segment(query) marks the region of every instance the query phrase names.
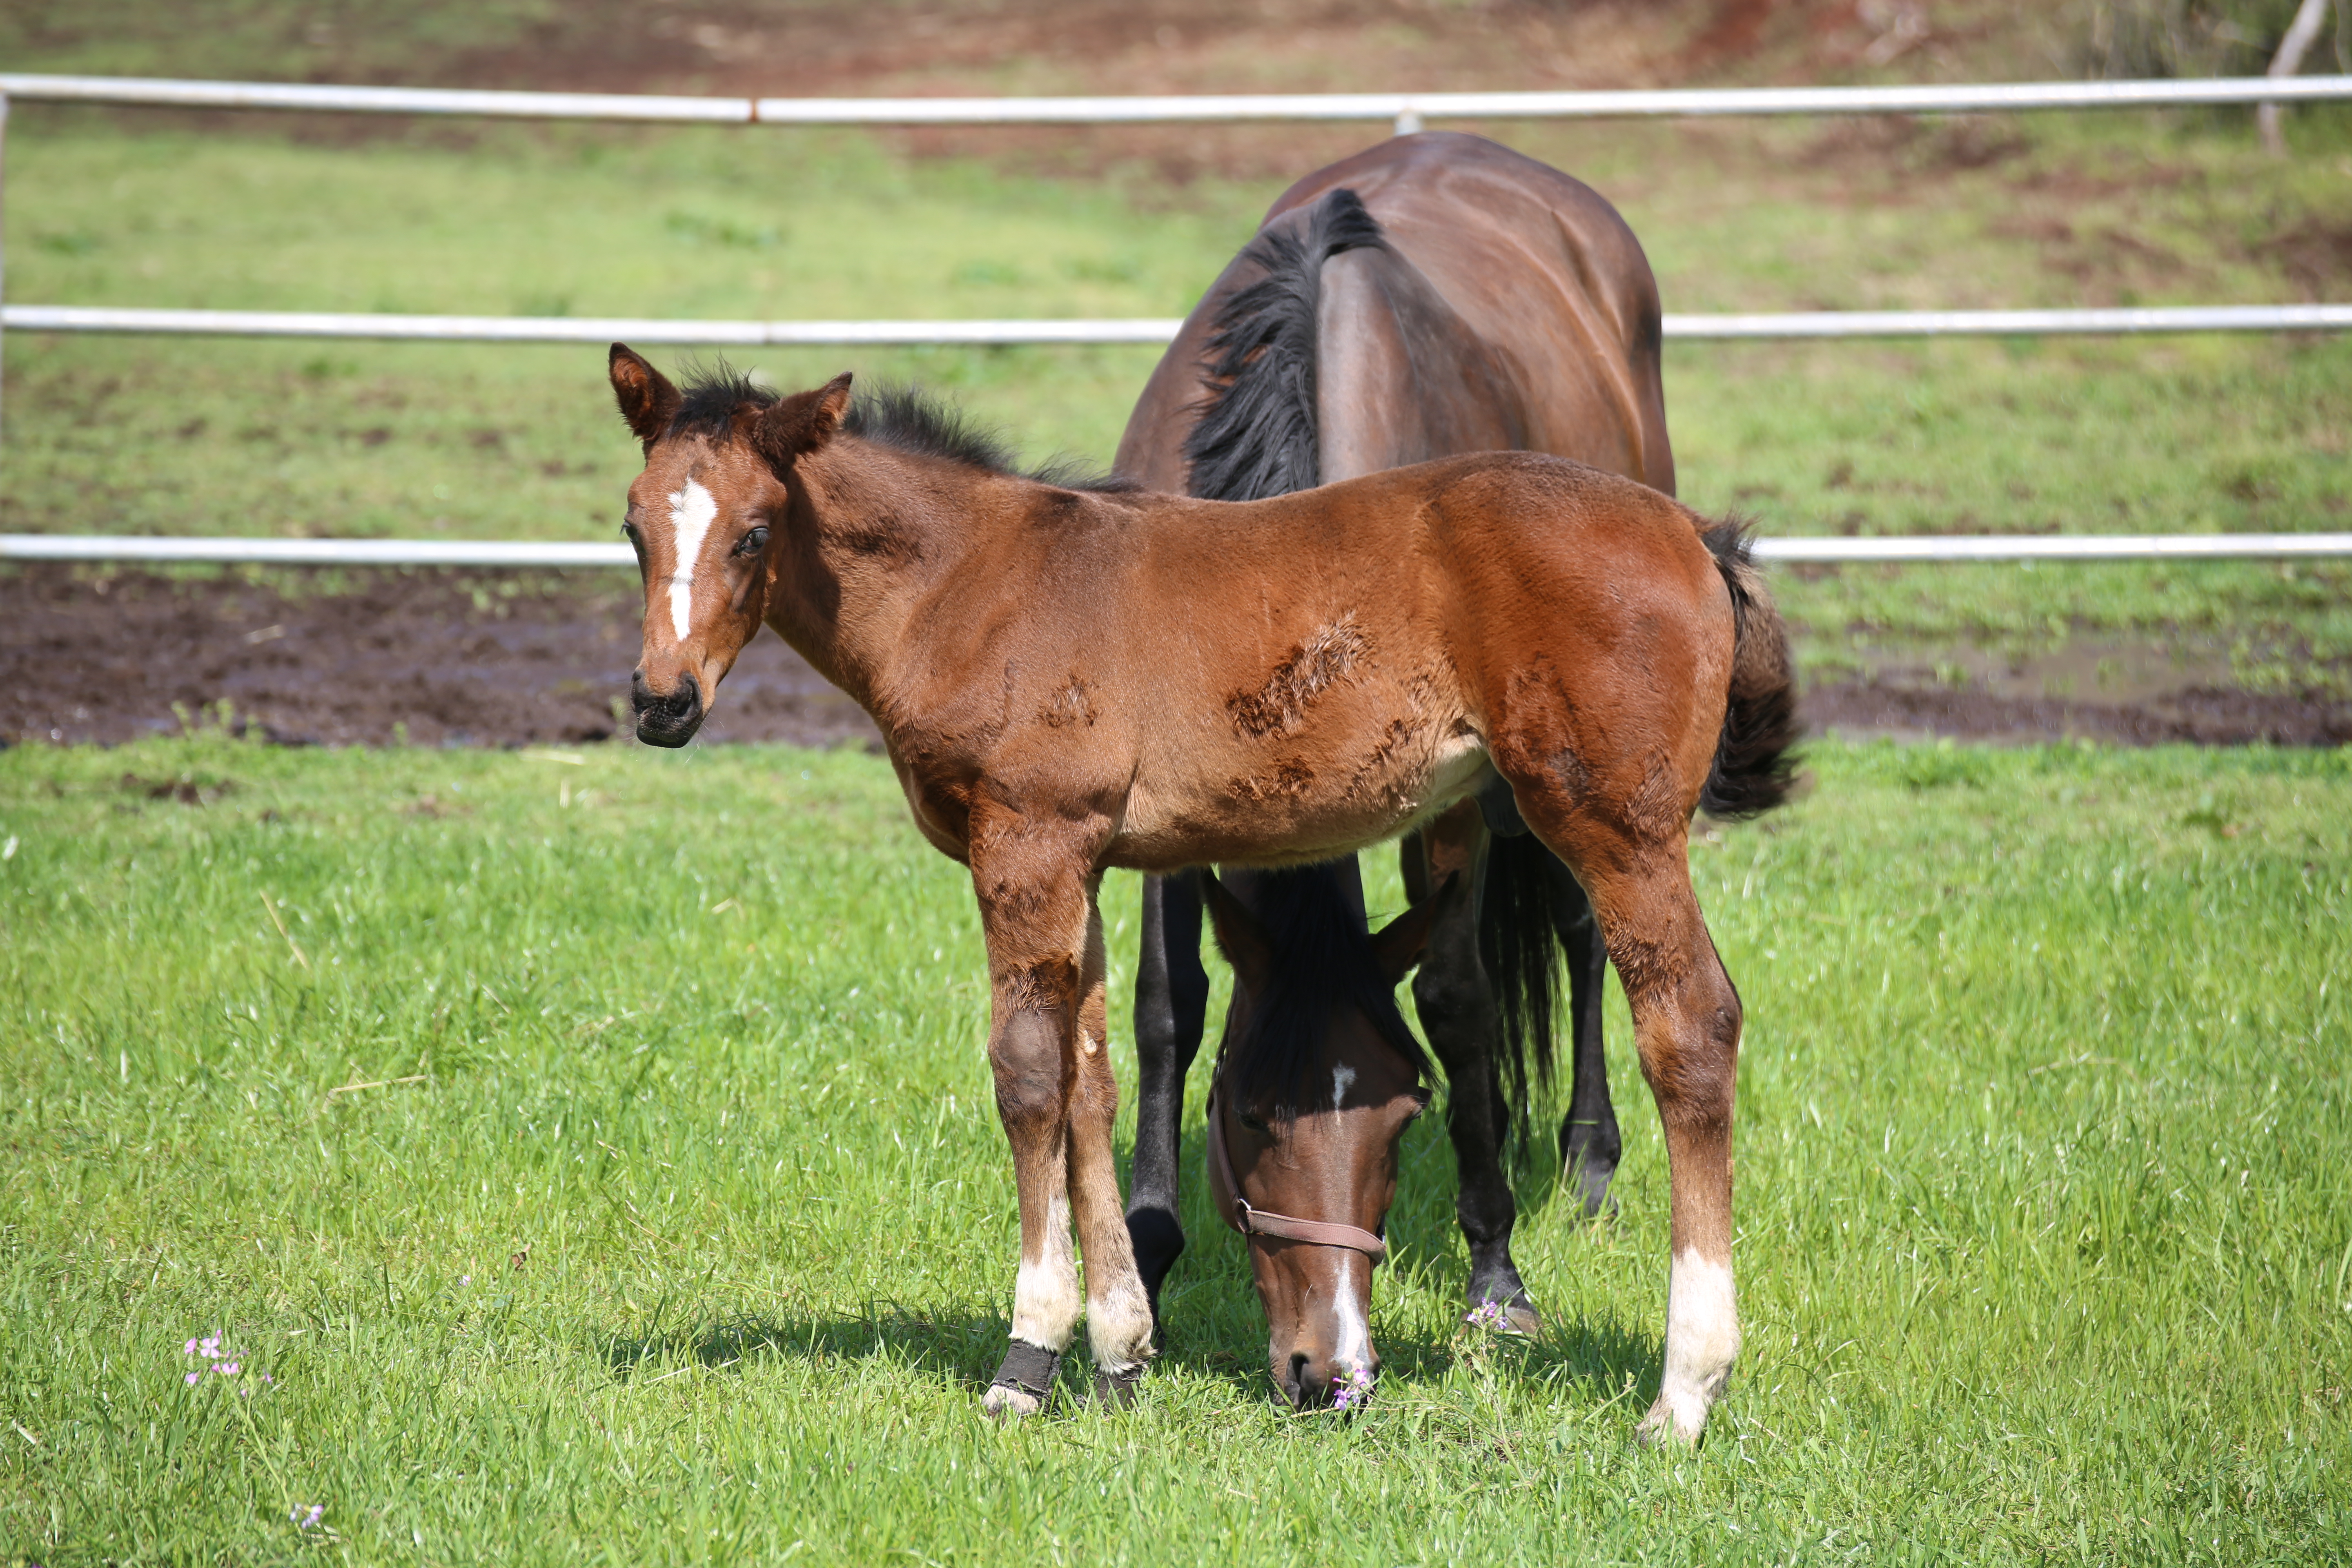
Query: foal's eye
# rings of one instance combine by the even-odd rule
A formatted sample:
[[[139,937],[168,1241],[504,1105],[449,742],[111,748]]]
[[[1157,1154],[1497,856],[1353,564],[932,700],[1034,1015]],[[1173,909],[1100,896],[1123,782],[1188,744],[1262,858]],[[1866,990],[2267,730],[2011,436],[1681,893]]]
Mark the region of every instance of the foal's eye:
[[[742,539],[735,548],[734,553],[742,556],[755,555],[763,551],[769,542],[770,532],[765,526],[752,528]]]
[[[1251,1131],[1262,1134],[1267,1132],[1267,1125],[1265,1121],[1252,1114],[1244,1112],[1239,1114],[1238,1119],[1244,1127]]]

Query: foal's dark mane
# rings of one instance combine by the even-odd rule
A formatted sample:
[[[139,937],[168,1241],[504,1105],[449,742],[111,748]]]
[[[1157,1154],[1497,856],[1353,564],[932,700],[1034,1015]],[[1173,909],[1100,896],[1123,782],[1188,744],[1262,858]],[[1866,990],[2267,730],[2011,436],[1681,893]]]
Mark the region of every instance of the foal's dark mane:
[[[1322,266],[1332,257],[1354,248],[1387,248],[1381,229],[1353,190],[1339,187],[1311,207],[1303,225],[1268,227],[1242,255],[1266,273],[1226,300],[1215,319],[1207,373],[1213,391],[1182,449],[1190,466],[1189,492],[1197,498],[1225,500],[1258,500],[1313,488],[1319,483],[1317,408],[1317,331]]]
[[[1058,458],[1034,469],[1023,469],[1001,437],[945,399],[912,385],[886,384],[854,395],[841,427],[845,433],[913,455],[941,458],[1001,475],[1026,479],[1067,489],[1106,492],[1132,490],[1132,483],[1099,475],[1075,459]],[[736,411],[747,405],[765,409],[778,401],[781,395],[721,361],[709,367],[688,367],[679,405],[667,430],[670,436],[692,434],[723,440],[731,434]]]
[[[1382,1038],[1426,1079],[1434,1080],[1436,1070],[1403,1017],[1363,921],[1350,905],[1332,862],[1260,873],[1255,878],[1250,907],[1270,941],[1272,978],[1265,994],[1257,998],[1244,1035],[1225,1045],[1234,1088],[1245,1103],[1267,1103],[1275,1117],[1292,1118],[1326,1107],[1322,1087],[1315,1079],[1330,1021],[1345,1007],[1361,1011]]]

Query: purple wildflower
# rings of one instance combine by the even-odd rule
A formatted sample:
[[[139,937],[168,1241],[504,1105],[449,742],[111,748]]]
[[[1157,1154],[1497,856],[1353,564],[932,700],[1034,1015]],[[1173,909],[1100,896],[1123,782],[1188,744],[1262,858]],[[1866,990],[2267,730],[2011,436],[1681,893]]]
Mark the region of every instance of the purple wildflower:
[[[1496,1332],[1507,1332],[1514,1331],[1506,1309],[1501,1303],[1488,1300],[1481,1302],[1465,1316],[1464,1321],[1470,1328]]]
[[[199,1345],[199,1340],[193,1337],[186,1341],[184,1346],[184,1354],[194,1356],[196,1352]]]
[[[194,1385],[199,1381],[202,1375],[201,1372],[192,1371],[185,1374],[184,1382],[189,1385]]]
[[[229,1361],[225,1363],[215,1364],[213,1371],[223,1375],[234,1376],[237,1374],[241,1368],[241,1363],[236,1361]]]
[[[1345,1413],[1359,1408],[1368,1401],[1374,1383],[1373,1374],[1366,1368],[1357,1367],[1349,1370],[1334,1383],[1333,1408]]]
[[[298,1530],[307,1531],[319,1526],[323,1515],[323,1504],[307,1504],[307,1515],[301,1504],[289,1511],[289,1521],[296,1523]]]

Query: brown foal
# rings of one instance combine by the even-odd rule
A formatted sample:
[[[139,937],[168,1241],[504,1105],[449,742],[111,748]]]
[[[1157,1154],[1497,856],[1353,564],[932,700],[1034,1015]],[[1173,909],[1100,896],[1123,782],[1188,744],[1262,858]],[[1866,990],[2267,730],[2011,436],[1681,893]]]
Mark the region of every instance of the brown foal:
[[[615,344],[609,372],[622,411],[646,450],[626,520],[648,592],[635,700],[642,740],[684,744],[734,659],[764,622],[876,718],[920,832],[971,870],[993,992],[989,1056],[1016,1172],[1022,1236],[1009,1354],[983,1405],[1002,1415],[1037,1411],[1084,1307],[1101,1392],[1122,1395],[1150,1355],[1151,1316],[1124,1222],[1114,1164],[1098,879],[1110,867],[1164,872],[1211,862],[1271,866],[1326,859],[1395,836],[1500,774],[1527,823],[1587,889],[1625,990],[1669,1149],[1673,1235],[1664,1380],[1643,1430],[1696,1439],[1739,1347],[1731,1271],[1731,1127],[1741,1007],[1702,921],[1685,858],[1687,824],[1701,803],[1777,775],[1792,679],[1780,626],[1737,536],[1639,483],[1568,460],[1518,452],[1458,457],[1242,504],[1054,483],[991,466],[900,402],[851,402],[849,376],[782,398],[723,376],[679,392],[635,353]],[[1083,1304],[1070,1241],[1073,1220],[1086,1264]]]

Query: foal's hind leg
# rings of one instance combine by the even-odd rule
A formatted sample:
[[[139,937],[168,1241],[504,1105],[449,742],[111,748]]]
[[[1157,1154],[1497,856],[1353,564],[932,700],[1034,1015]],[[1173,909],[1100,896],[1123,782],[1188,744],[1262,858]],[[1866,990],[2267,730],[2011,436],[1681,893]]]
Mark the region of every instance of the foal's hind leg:
[[[1554,928],[1565,952],[1570,981],[1570,1005],[1573,1070],[1570,1102],[1559,1135],[1562,1178],[1575,1182],[1587,1217],[1597,1216],[1612,1205],[1607,1192],[1622,1155],[1622,1140],[1608,1080],[1602,1026],[1602,1005],[1607,963],[1605,945],[1589,899],[1568,868],[1555,857],[1547,858]]]
[[[1126,1222],[1158,1335],[1160,1331],[1160,1296],[1163,1280],[1186,1246],[1180,1217],[1181,1129],[1187,1074],[1202,1043],[1209,982],[1200,957],[1202,903],[1197,876],[1186,873],[1143,878],[1141,933],[1134,1005],[1138,1113]]]
[[[1531,1335],[1540,1333],[1541,1319],[1516,1268],[1510,1248],[1517,1207],[1502,1158],[1510,1120],[1496,1058],[1501,1024],[1478,948],[1482,870],[1488,837],[1475,800],[1465,800],[1427,826],[1421,835],[1429,885],[1440,884],[1450,872],[1459,879],[1438,905],[1424,956],[1413,981],[1413,996],[1424,1034],[1447,1075],[1447,1121],[1457,1161],[1457,1217],[1471,1254],[1467,1298],[1474,1306],[1493,1303],[1502,1308],[1515,1330]]]
[[[1731,1137],[1742,1007],[1703,921],[1688,875],[1684,812],[1663,801],[1657,782],[1665,776],[1654,763],[1627,778],[1583,783],[1572,795],[1548,767],[1512,778],[1520,804],[1533,826],[1585,882],[1631,1007],[1643,1073],[1658,1106],[1667,1142],[1671,1186],[1671,1266],[1663,1376],[1659,1396],[1638,1428],[1642,1438],[1696,1441],[1736,1361],[1740,1343],[1731,1265]]]

